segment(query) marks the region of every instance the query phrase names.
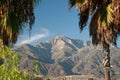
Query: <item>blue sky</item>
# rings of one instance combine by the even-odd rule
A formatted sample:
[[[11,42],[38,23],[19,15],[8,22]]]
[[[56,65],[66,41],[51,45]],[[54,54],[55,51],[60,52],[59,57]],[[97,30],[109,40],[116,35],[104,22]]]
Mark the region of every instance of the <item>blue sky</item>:
[[[23,34],[20,35],[18,39],[17,45],[20,45],[25,43],[29,43],[34,44],[38,42],[45,41],[45,40],[54,38],[56,36],[60,35],[64,35],[71,38],[84,40],[88,41],[86,40],[91,40],[90,36],[89,38],[89,32],[88,34],[89,30],[88,25],[87,26],[84,30],[84,31],[80,33],[79,27],[78,24],[79,19],[77,10],[74,8],[70,10],[72,11],[68,10],[68,0],[42,0],[35,8],[35,15],[36,19],[35,20],[35,24],[33,26],[31,34],[31,38],[29,40],[29,29],[27,28],[25,28]],[[118,44],[120,48],[120,38]]]

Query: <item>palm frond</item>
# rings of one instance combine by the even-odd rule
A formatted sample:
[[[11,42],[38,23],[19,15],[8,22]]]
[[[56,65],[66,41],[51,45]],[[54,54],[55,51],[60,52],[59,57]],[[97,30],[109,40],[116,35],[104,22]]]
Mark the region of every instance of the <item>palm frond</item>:
[[[69,0],[68,5],[69,10],[70,9],[74,6],[75,6],[75,0]]]
[[[92,36],[92,43],[95,45],[99,44],[103,38],[101,36],[101,32],[102,32],[100,27],[98,23],[99,23],[99,18],[100,14],[98,9],[94,14],[91,19],[89,31],[90,32],[90,36]],[[100,38],[101,38],[101,39],[100,40]]]
[[[90,31],[89,29],[90,33],[90,36],[94,36],[92,35],[96,34],[96,32],[98,28],[98,21],[99,15],[99,11],[97,10],[94,14],[91,19],[90,26]]]
[[[80,7],[88,1],[89,0],[75,0],[75,5],[78,7]]]
[[[114,23],[114,24],[119,25],[120,25],[120,0],[113,0],[112,6],[113,12],[114,21],[113,19]]]
[[[78,10],[84,5],[86,4],[88,0],[69,0],[68,6],[69,4],[69,9],[70,9],[74,6],[76,6]]]
[[[68,2],[69,6],[69,10],[70,9],[74,6],[76,6],[79,12],[79,17],[80,15],[79,20],[79,26],[81,31],[82,31],[84,27],[85,27],[89,17],[89,8],[88,4],[89,6],[89,1],[87,0],[69,0],[69,4]]]
[[[9,12],[7,22],[7,26],[10,27],[11,27],[12,31],[15,32],[20,33],[20,32],[22,29],[22,24],[19,18],[18,19],[18,15],[17,17],[14,12]]]
[[[111,7],[110,3],[109,5],[105,6],[107,5],[102,6],[104,7],[100,9],[100,23],[107,26],[108,25],[110,25],[113,21],[113,12],[111,8]]]
[[[34,6],[41,0],[7,0],[11,2],[7,3],[5,0],[1,0],[3,1],[0,1],[0,28],[1,26],[0,31],[1,31],[0,34],[0,38],[2,38],[4,42],[4,44],[8,45],[8,42],[16,42],[17,38],[17,36],[21,33],[23,29],[23,25],[26,23],[30,24],[29,25],[30,31],[32,28],[32,26],[34,23],[35,18],[34,13]],[[9,3],[9,7],[8,5]],[[7,40],[4,40],[5,39]]]
[[[85,10],[79,14],[80,18],[79,25],[81,31],[82,31],[84,27],[85,27],[89,17],[89,9],[87,9]]]
[[[97,0],[90,0],[89,3],[90,8],[89,6],[90,11],[91,16],[92,15],[96,8],[97,2]]]
[[[84,3],[76,5],[77,8],[79,12],[83,12],[89,8],[89,1],[87,0],[85,0]]]
[[[103,1],[97,0],[68,0],[70,1],[74,1],[72,2],[71,3],[71,7],[76,6],[78,9],[80,17],[80,23],[79,21],[80,28],[82,31],[85,26],[88,19],[89,13],[92,15],[93,15],[90,23],[90,36],[92,36],[92,40],[93,44],[97,45],[98,44],[103,43],[101,44],[106,44],[110,46],[111,42],[112,43],[116,44],[116,39],[117,41],[118,34],[120,34],[120,0],[101,0]],[[83,2],[78,2],[81,1]]]
[[[111,7],[111,5],[110,3],[107,7],[107,16],[106,14],[107,18],[107,23],[109,24],[113,22],[113,11]]]

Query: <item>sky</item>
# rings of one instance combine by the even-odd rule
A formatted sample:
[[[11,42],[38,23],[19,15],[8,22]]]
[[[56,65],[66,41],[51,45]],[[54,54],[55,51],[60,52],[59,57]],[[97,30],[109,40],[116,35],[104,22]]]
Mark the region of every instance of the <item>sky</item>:
[[[89,35],[89,21],[88,24],[87,23],[86,28],[81,32],[80,33],[78,22],[79,22],[79,18],[77,10],[76,10],[74,6],[71,10],[68,10],[68,0],[41,0],[41,2],[37,5],[35,7],[35,22],[32,29],[31,33],[31,37],[29,39],[29,29],[28,27],[24,29],[22,34],[20,34],[17,42],[16,45],[21,45],[26,43],[35,45],[34,44],[39,42],[43,42],[49,39],[51,39],[57,36],[62,35],[66,36],[70,38],[83,40],[88,41],[92,40],[91,39],[91,37]],[[120,46],[120,38],[119,38],[117,43],[118,45],[119,48]]]

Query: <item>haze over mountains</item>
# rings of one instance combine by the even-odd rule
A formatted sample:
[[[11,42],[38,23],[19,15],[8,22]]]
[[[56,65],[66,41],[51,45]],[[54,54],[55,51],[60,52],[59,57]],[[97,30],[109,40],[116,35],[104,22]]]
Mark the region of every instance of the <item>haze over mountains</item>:
[[[41,75],[48,76],[55,76],[72,75],[94,75],[99,77],[104,75],[103,71],[102,58],[102,48],[99,46],[93,46],[90,41],[84,41],[76,39],[71,39],[65,36],[58,36],[53,39],[49,40],[48,40],[44,42],[37,43],[37,44],[33,46],[28,44],[24,44],[24,45],[13,48],[13,50],[19,52],[21,56],[21,60],[20,67],[21,70],[26,70],[28,71],[32,69],[34,65],[35,62],[37,62],[39,63],[40,73]],[[110,75],[119,77],[120,73],[120,49],[115,47],[111,47],[111,63],[112,67],[113,67],[111,71],[113,73]]]

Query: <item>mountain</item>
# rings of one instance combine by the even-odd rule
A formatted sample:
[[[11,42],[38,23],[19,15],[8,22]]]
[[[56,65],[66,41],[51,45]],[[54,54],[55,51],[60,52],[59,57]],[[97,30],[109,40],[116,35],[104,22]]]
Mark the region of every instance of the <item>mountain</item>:
[[[40,70],[40,74],[46,76],[55,76],[72,75],[94,75],[98,77],[103,77],[104,73],[103,71],[102,58],[102,47],[100,46],[93,46],[90,41],[84,41],[76,39],[71,39],[65,36],[58,36],[53,39],[49,40],[48,40],[44,42],[37,43],[36,45],[32,45],[26,44],[13,48],[13,50],[19,52],[20,56],[21,54],[20,68],[21,70],[25,70],[30,71],[33,67],[35,62],[38,62]],[[112,74],[110,74],[114,77],[119,77],[120,73],[120,49],[115,47],[111,47],[111,63],[112,67],[111,70]]]

